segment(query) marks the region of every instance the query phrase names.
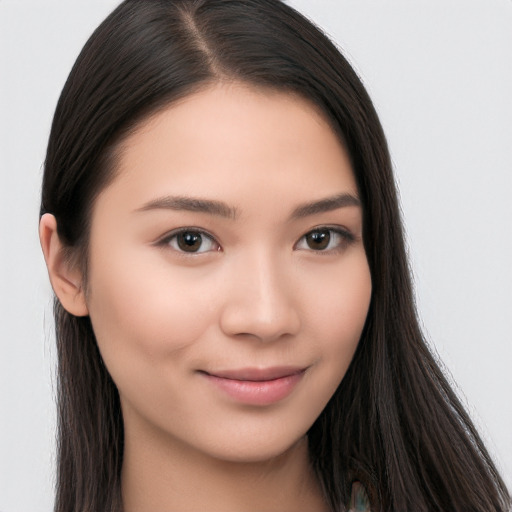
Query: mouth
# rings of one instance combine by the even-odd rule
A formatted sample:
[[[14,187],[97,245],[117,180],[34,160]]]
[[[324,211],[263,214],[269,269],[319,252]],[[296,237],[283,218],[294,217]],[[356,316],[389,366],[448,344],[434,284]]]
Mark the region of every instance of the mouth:
[[[215,377],[232,380],[245,381],[259,382],[275,380],[305,372],[307,368],[299,367],[270,367],[268,368],[245,368],[229,370],[223,370],[208,372],[200,372],[213,377]]]
[[[217,370],[210,372],[203,371],[199,372],[213,387],[224,395],[235,401],[243,404],[264,406],[282,401],[291,394],[302,379],[307,369],[303,367],[270,367],[268,368],[246,368],[227,370]]]

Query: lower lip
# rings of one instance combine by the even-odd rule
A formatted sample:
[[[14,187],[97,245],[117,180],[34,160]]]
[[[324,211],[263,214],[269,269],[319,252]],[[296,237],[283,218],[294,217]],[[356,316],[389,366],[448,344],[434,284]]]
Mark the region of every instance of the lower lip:
[[[223,378],[212,375],[205,374],[205,376],[212,384],[235,400],[250,405],[269,405],[281,401],[291,394],[304,375],[304,371],[272,380],[262,381],[248,381]]]

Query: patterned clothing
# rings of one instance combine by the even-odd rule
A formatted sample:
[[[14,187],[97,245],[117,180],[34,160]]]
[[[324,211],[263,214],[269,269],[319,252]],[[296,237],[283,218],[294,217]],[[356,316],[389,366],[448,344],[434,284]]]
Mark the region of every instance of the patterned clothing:
[[[352,486],[351,500],[349,506],[349,512],[371,512],[369,499],[364,487],[360,482],[354,482]]]

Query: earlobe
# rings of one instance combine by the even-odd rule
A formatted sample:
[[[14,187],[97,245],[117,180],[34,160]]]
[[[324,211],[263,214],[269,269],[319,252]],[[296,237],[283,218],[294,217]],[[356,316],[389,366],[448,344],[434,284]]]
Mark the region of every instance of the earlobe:
[[[41,217],[39,231],[40,241],[46,263],[51,284],[54,291],[62,305],[68,312],[76,316],[86,316],[89,314],[82,285],[82,272],[66,258],[64,247],[59,237],[57,230],[57,222],[54,216],[50,214],[45,214]]]

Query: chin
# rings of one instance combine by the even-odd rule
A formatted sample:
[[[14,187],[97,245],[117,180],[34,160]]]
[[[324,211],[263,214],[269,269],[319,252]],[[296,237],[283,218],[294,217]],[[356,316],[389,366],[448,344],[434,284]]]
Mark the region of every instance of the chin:
[[[253,437],[244,441],[230,443],[229,446],[216,447],[217,449],[210,450],[210,456],[220,461],[231,463],[245,463],[245,464],[270,462],[276,459],[283,458],[291,455],[298,451],[307,450],[307,436],[305,434],[297,438],[289,439],[270,439],[266,436],[262,436],[258,438]]]

